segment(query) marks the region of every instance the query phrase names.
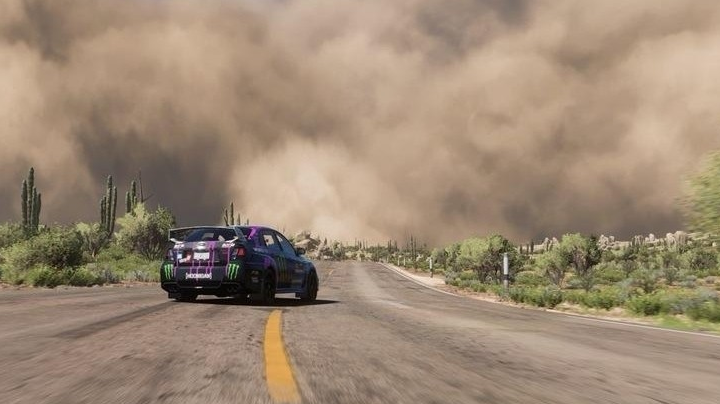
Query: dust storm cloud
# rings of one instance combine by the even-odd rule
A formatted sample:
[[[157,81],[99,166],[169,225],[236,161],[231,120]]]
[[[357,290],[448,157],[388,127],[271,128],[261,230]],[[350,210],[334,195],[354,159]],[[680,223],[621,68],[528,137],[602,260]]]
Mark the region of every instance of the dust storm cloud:
[[[498,231],[518,241],[571,231],[626,235],[674,230],[682,225],[677,206],[684,179],[706,152],[720,146],[720,5],[715,1],[459,1],[421,0],[377,1],[202,1],[4,0],[0,10],[0,221],[19,217],[19,185],[30,164],[36,167],[43,198],[43,222],[95,220],[106,175],[113,174],[122,194],[140,168],[151,202],[169,206],[182,224],[218,223],[222,207],[232,200],[244,216],[289,230],[311,229],[326,236],[350,240],[357,236],[381,242],[413,233],[432,244]]]

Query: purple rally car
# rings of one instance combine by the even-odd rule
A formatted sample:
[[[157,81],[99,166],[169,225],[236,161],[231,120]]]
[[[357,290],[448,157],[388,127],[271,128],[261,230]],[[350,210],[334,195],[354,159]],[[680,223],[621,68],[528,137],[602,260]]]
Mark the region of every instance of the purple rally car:
[[[254,226],[202,226],[173,229],[169,232],[170,245],[161,268],[161,288],[168,292],[168,297],[181,301],[193,301],[200,295],[212,295],[220,297],[250,298],[254,302],[273,304],[276,293],[293,293],[302,300],[313,301],[317,296],[319,283],[316,270],[312,262],[302,255],[306,252],[301,248],[296,248],[279,232],[268,227]]]

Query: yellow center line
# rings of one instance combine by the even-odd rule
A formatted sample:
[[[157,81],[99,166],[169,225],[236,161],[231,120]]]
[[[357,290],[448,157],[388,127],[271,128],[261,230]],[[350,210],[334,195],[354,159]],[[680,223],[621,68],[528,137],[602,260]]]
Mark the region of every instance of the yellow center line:
[[[285,403],[292,404],[300,402],[300,395],[285,349],[282,338],[281,325],[281,310],[274,310],[270,315],[267,322],[265,331],[264,346],[265,363],[266,377],[269,393],[273,401],[277,403]]]

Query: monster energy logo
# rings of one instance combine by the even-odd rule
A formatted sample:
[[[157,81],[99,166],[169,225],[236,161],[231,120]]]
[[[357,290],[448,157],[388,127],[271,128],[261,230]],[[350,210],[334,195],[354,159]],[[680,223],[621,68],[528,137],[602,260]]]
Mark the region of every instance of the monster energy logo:
[[[173,264],[169,263],[170,264],[165,264],[163,265],[163,269],[164,277],[167,279],[172,279],[172,276]]]
[[[229,264],[227,269],[228,271],[228,278],[233,279],[238,275],[238,272],[240,268],[240,265],[235,263],[230,263],[232,264]]]

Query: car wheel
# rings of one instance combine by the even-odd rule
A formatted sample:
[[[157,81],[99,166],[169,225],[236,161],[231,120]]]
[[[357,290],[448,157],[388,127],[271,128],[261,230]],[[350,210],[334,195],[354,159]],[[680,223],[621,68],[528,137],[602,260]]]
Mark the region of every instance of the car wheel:
[[[251,295],[252,302],[264,305],[273,305],[275,301],[275,280],[273,275],[269,274],[265,279],[262,286],[260,293]]]
[[[317,297],[318,289],[318,279],[316,273],[312,272],[309,277],[304,297],[300,300],[308,302],[315,301]]]
[[[263,303],[266,305],[273,305],[275,302],[275,293],[276,291],[275,286],[275,282],[274,277],[268,276],[265,281],[264,285],[263,296]]]
[[[246,294],[244,295],[238,295],[233,298],[234,301],[239,304],[246,304],[250,302],[250,299],[248,295]]]

